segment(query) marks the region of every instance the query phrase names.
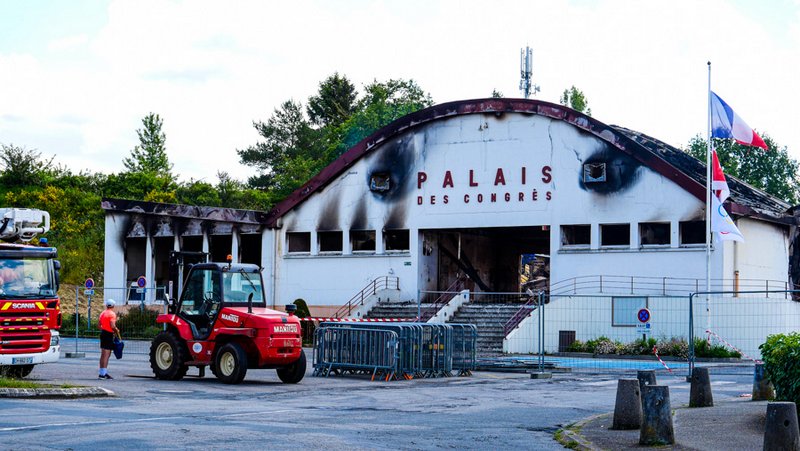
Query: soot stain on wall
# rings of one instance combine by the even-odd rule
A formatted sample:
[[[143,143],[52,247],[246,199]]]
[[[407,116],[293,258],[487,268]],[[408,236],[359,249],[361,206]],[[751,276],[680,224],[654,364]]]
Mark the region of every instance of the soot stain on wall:
[[[642,165],[637,161],[631,157],[615,149],[604,143],[603,146],[583,161],[583,164],[600,163],[605,163],[606,169],[606,181],[602,182],[584,182],[583,166],[578,173],[579,185],[582,189],[602,194],[615,194],[623,192],[632,187],[639,178]]]
[[[341,230],[339,219],[339,199],[337,195],[332,195],[330,201],[326,202],[319,217],[317,225],[317,231],[326,231]]]
[[[367,201],[363,196],[359,201],[354,211],[354,215],[352,221],[350,225],[350,230],[365,230],[368,228],[367,211]]]
[[[371,191],[375,198],[382,201],[391,202],[398,200],[410,191],[411,185],[409,181],[414,168],[413,165],[415,154],[413,135],[409,134],[404,137],[383,145],[376,153],[367,172],[366,184],[369,188],[373,175],[381,175],[388,174],[391,182],[388,191]]]
[[[406,215],[406,205],[403,203],[397,203],[391,210],[387,218],[386,217],[384,228],[387,229],[405,229]]]

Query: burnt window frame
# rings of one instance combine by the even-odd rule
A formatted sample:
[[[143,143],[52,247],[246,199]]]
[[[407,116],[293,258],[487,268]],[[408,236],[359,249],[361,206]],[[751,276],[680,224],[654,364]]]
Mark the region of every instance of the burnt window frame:
[[[610,223],[608,224],[599,224],[599,243],[601,248],[630,248],[631,242],[631,223]],[[604,229],[612,227],[623,227],[627,227],[627,240],[625,243],[617,244],[604,244]]]
[[[561,248],[570,249],[587,249],[591,247],[591,224],[562,224],[560,227],[560,238]],[[584,243],[567,243],[565,238],[568,234],[564,232],[568,228],[585,228],[588,233],[588,240]]]
[[[311,232],[286,232],[286,250],[287,254],[294,255],[307,255],[311,253]],[[293,250],[291,245],[293,241],[292,238],[295,237],[305,237],[305,241],[307,242],[307,250]]]
[[[410,253],[410,229],[387,229],[383,231],[383,241],[384,249],[386,253]],[[402,233],[405,232],[406,236],[405,238],[406,246],[405,248],[390,248],[389,244],[392,240],[389,239],[389,235],[392,234]]]
[[[671,222],[661,221],[651,221],[649,222],[643,222],[638,224],[639,232],[639,245],[644,248],[663,248],[671,246],[672,228]],[[645,235],[643,232],[646,227],[652,227],[657,226],[661,227],[666,226],[666,242],[660,243],[645,243],[644,240]]]
[[[318,253],[323,254],[342,254],[344,249],[343,232],[340,230],[330,230],[326,231],[317,231],[317,247]],[[334,247],[333,249],[323,249],[323,242],[331,239],[335,242],[338,236],[338,249]],[[324,244],[330,244],[329,242]]]
[[[706,230],[705,220],[693,220],[689,221],[679,221],[679,247],[698,247],[705,246],[706,242],[705,236]],[[685,242],[684,238],[685,232],[685,227],[690,225],[695,225],[699,230],[693,231],[702,239],[695,242]]]
[[[350,250],[352,254],[375,254],[377,251],[377,234],[375,230],[350,230],[349,233]],[[358,242],[367,242],[370,240],[361,240],[355,239],[354,235],[358,234],[364,234],[368,235],[371,234],[372,242],[372,249],[356,249],[354,245]]]

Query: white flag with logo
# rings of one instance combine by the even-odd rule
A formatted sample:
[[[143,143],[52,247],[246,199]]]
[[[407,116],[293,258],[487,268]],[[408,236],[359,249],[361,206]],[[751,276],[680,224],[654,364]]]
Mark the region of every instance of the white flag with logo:
[[[724,241],[729,240],[744,242],[743,236],[730,217],[720,201],[714,194],[711,197],[712,202],[711,219],[711,230],[717,233],[720,239]]]

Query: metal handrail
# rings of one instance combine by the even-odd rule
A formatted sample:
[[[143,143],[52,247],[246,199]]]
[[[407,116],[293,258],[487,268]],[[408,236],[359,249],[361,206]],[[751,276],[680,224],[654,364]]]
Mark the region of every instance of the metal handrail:
[[[585,293],[589,291],[603,293],[620,293],[639,294],[647,291],[664,295],[678,291],[687,293],[698,291],[705,288],[705,279],[697,278],[603,275],[587,275],[561,280],[550,285],[550,294],[557,295]],[[711,279],[711,286],[716,289],[728,287],[741,289],[755,289],[764,288],[768,290],[782,288],[787,290],[791,288],[789,282],[783,281],[760,279]]]
[[[399,290],[399,278],[395,276],[383,276],[375,279],[367,285],[343,305],[334,313],[333,317],[338,318],[342,318],[351,315],[353,310],[359,305],[363,305],[365,299],[370,296],[376,294],[378,290],[387,289],[392,289]]]
[[[428,305],[424,311],[419,311],[420,321],[424,322],[435,316],[438,311],[451,300],[457,294],[463,289],[465,278],[458,276],[454,282],[444,291],[440,293],[438,297],[433,302]]]
[[[521,306],[519,310],[504,324],[504,335],[506,336],[518,326],[526,317],[530,316],[539,304],[538,300],[541,294],[538,293],[531,296],[527,302]]]

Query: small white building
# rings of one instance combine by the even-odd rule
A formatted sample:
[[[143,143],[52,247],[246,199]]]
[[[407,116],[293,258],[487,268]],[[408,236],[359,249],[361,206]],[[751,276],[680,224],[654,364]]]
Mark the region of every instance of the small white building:
[[[704,290],[706,271],[704,207],[705,166],[680,150],[638,132],[600,122],[564,106],[533,100],[509,99],[479,99],[440,104],[403,117],[361,141],[268,213],[103,199],[106,214],[105,285],[125,287],[142,275],[159,285],[167,285],[169,250],[209,251],[215,261],[233,253],[234,260],[261,264],[270,302],[278,307],[302,297],[316,316],[329,315],[374,280],[388,275],[399,279],[400,300],[416,302],[424,292],[447,291],[459,276],[467,278],[466,288],[476,292],[521,292],[526,264],[534,257],[545,285],[554,290],[595,281],[584,292],[595,290],[598,279],[631,278],[632,290],[660,281],[662,295]],[[744,243],[714,241],[711,259],[713,288],[729,289],[768,285],[771,290],[790,287],[790,228],[795,222],[787,204],[741,182],[730,180],[731,198],[726,205],[746,239]]]

